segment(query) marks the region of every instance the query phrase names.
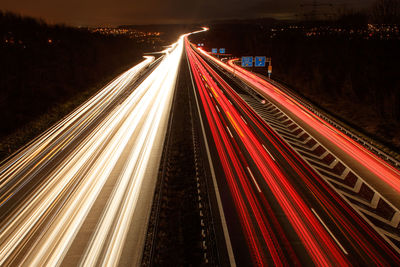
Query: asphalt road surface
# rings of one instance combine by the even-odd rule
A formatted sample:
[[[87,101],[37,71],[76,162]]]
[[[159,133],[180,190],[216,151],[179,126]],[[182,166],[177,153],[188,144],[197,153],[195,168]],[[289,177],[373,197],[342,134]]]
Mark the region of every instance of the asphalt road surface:
[[[227,223],[228,234],[234,260],[239,266],[248,263],[249,258],[254,265],[274,264],[279,265],[306,264],[327,265],[380,264],[389,265],[398,264],[400,260],[396,239],[398,222],[396,205],[398,201],[399,172],[338,132],[302,107],[293,99],[266,81],[230,62],[225,64],[202,50],[196,48],[187,41],[186,48],[193,77],[193,83],[206,129],[204,133],[212,152],[210,157],[217,169],[216,185],[224,206],[222,211]],[[331,179],[338,177],[343,168],[351,168],[342,179],[346,181],[352,179],[360,186],[370,186],[373,196],[370,204],[365,194],[348,186],[355,195],[359,192],[360,196],[351,196],[367,208],[352,202],[340,191],[326,180],[324,167],[328,165],[334,169]],[[292,136],[284,135],[284,130],[298,132],[293,136],[303,136],[303,131],[308,135],[298,142],[311,149],[327,149],[318,168],[308,162],[290,143]],[[390,217],[389,227],[394,228],[394,235],[388,237],[387,230],[378,219]],[[356,168],[351,164],[347,164],[349,153],[361,167]],[[364,179],[366,170],[379,181],[373,184],[369,178]],[[377,183],[386,184],[385,190],[376,186]],[[267,111],[278,116],[267,118]],[[377,209],[372,212],[366,209],[371,207]],[[263,111],[266,117],[260,116]],[[328,138],[329,145],[325,144]]]
[[[1,164],[0,169],[0,266],[42,266],[46,265],[83,266],[138,266],[141,260],[163,146],[182,55],[186,53],[187,67],[190,72],[190,96],[196,127],[201,130],[201,138],[210,179],[209,193],[215,221],[216,244],[224,258],[221,263],[232,266],[297,265],[343,266],[350,265],[379,265],[392,266],[400,264],[400,172],[304,107],[297,99],[264,79],[240,67],[232,60],[226,64],[202,50],[194,47],[185,34],[177,42],[166,49],[158,59],[147,57],[140,63],[118,77],[64,119]]]
[[[97,94],[72,113],[5,162],[0,169],[0,265],[5,266],[23,265],[28,266],[61,265],[68,266],[129,265],[136,266],[140,263],[161,153],[162,151],[179,64],[183,51],[183,38],[164,51],[159,59],[149,57],[114,80]]]

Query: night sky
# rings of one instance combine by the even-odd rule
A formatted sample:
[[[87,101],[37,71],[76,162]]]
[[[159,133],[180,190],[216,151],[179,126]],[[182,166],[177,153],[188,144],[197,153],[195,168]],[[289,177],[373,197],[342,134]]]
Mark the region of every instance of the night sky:
[[[300,4],[311,3],[312,0],[191,0],[1,0],[0,9],[4,11],[10,11],[25,15],[41,18],[50,23],[63,23],[76,26],[114,26],[124,24],[182,23],[199,22],[212,19],[272,17],[279,19],[294,19],[296,14],[301,14],[310,11],[310,7],[300,7]],[[356,9],[369,7],[374,0],[319,0],[318,3],[331,3],[335,5],[329,10],[321,8],[321,12],[330,12],[342,7]]]

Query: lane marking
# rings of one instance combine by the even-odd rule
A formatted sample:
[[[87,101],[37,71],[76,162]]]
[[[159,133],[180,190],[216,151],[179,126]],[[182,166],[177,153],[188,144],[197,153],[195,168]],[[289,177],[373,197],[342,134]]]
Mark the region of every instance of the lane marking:
[[[226,126],[227,129],[231,137],[232,139],[233,137],[233,136],[228,126]]]
[[[311,209],[313,213],[314,213],[317,218],[328,232],[332,237],[341,249],[347,256],[348,254],[348,253],[341,244],[336,238],[334,235],[327,226],[322,220],[320,217],[312,207]]]
[[[250,169],[248,165],[247,168],[247,169],[253,181],[257,188],[258,192],[262,193],[261,192],[261,190],[253,175],[253,174]]]
[[[241,116],[242,119],[245,123],[247,126],[247,123],[245,119]]]
[[[263,143],[262,145],[265,150],[274,161],[276,161],[274,157],[272,155],[264,145]]]

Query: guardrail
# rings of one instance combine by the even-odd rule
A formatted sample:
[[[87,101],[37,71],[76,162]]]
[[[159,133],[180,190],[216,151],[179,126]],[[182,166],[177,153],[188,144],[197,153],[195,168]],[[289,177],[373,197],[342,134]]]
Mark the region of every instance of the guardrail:
[[[355,133],[347,128],[339,119],[333,118],[320,110],[305,100],[277,81],[266,77],[260,74],[255,73],[256,75],[277,87],[294,98],[310,111],[322,119],[326,121],[339,130],[381,158],[394,167],[400,170],[400,161],[399,161],[387,153],[383,151],[367,140],[359,134]]]
[[[295,93],[290,89],[283,85],[279,82],[258,73],[253,73],[261,78],[277,87],[294,98],[310,111],[316,115],[320,118],[328,122],[337,129],[351,138],[388,163],[396,169],[400,170],[400,161],[374,145],[360,134],[355,133],[347,128],[344,123],[337,119],[316,108],[306,100],[302,98]],[[218,65],[213,62],[208,60],[213,66],[227,74],[231,79],[242,86],[247,92],[258,100],[259,100],[260,96],[252,89],[243,82],[239,83],[237,77],[233,74],[227,71]]]

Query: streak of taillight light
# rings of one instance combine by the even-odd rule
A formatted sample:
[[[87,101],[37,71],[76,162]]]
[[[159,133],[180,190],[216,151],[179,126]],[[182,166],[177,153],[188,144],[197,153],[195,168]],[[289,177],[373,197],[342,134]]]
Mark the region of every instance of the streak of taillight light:
[[[400,172],[381,159],[347,136],[340,132],[330,124],[318,118],[312,113],[305,108],[296,100],[266,81],[248,71],[233,64],[233,60],[229,61],[230,66],[227,65],[206,54],[205,54],[227,70],[231,71],[256,88],[261,92],[266,94],[272,98],[294,114],[305,123],[309,125],[314,129],[349,155],[397,191],[400,192]]]
[[[189,61],[191,65],[195,80],[198,87],[201,99],[204,106],[204,109],[216,146],[231,192],[235,202],[235,204],[240,216],[242,225],[246,233],[246,237],[249,243],[250,249],[255,257],[253,259],[257,265],[265,265],[265,260],[259,242],[256,237],[256,234],[253,227],[250,225],[251,219],[245,203],[240,193],[240,190],[236,182],[234,170],[239,176],[244,174],[240,169],[240,164],[239,164],[231,146],[229,146],[229,138],[226,134],[220,121],[213,119],[217,118],[207,104],[205,89],[203,83],[201,82],[200,75],[196,70],[194,59],[190,53],[188,53]],[[234,167],[233,170],[229,163],[231,160]]]
[[[340,212],[339,211],[334,203],[339,205],[346,210],[348,215],[375,241],[375,244],[392,256],[394,260],[398,261],[398,257],[391,250],[371,228],[355,214],[342,199],[340,199],[334,191],[329,187],[322,180],[308,165],[271,130],[269,131],[265,131],[270,127],[261,119],[255,113],[228,85],[214,70],[208,66],[207,70],[212,73],[213,77],[217,80],[232,99],[238,104],[242,111],[246,113],[250,119],[256,126],[269,140],[302,179],[323,204],[336,219],[341,222],[341,226],[346,229],[348,235],[352,236],[354,240],[357,240],[364,253],[370,257],[376,264],[380,263],[384,264],[387,259],[382,258],[375,248],[370,246],[358,229]],[[333,203],[326,195],[322,194],[319,187],[315,185],[315,181],[318,181],[319,185],[329,192],[330,197],[334,199]],[[281,149],[280,145],[272,138],[269,137],[273,135],[277,140],[281,140],[280,144],[286,149]],[[306,174],[298,166],[299,163],[304,168],[308,170],[308,174]],[[296,161],[293,160],[294,157]]]
[[[222,100],[219,101],[225,113],[233,114],[229,116],[244,145],[246,146],[253,158],[253,159],[269,187],[280,204],[292,225],[315,262],[322,265],[327,265],[333,262],[337,262],[343,265],[348,263],[329,235],[313,215],[307,206],[287,180],[287,179],[269,156],[263,149],[261,144],[257,138],[251,130],[242,120],[239,113],[230,105],[226,102],[230,101],[222,94],[217,97]],[[211,83],[211,88],[218,88],[206,71],[205,74],[206,80]],[[214,94],[219,90],[213,90]],[[239,134],[245,132],[245,134]]]

